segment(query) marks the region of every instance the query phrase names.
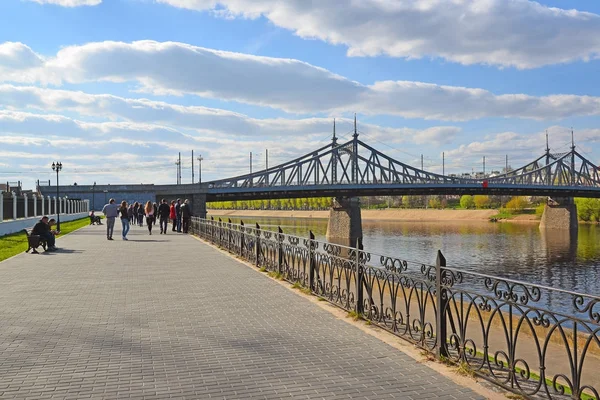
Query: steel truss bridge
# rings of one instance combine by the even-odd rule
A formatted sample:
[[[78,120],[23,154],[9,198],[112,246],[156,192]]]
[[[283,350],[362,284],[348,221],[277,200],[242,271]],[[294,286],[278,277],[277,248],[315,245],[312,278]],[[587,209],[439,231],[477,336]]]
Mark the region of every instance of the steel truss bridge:
[[[505,174],[479,179],[440,175],[410,166],[386,155],[358,139],[358,134],[355,130],[352,140],[338,145],[334,132],[332,143],[288,162],[254,173],[208,182],[207,201],[265,199],[309,197],[338,197],[404,195],[442,195],[485,194],[492,195],[570,197],[591,197],[600,198],[600,169],[580,154],[573,145],[570,152],[554,154],[547,146],[545,154],[528,164]]]

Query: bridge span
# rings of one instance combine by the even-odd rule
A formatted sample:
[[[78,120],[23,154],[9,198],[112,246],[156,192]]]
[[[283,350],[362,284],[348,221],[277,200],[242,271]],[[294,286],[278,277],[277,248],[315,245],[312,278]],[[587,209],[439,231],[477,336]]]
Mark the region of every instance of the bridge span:
[[[244,200],[313,197],[331,197],[341,199],[363,196],[408,195],[472,195],[545,196],[556,198],[591,197],[600,199],[600,169],[577,151],[574,143],[568,153],[552,153],[547,144],[545,153],[533,161],[519,168],[496,175],[477,179],[438,174],[414,167],[390,157],[360,140],[355,126],[353,139],[339,144],[334,132],[332,143],[297,158],[261,171],[198,184],[166,185],[104,185],[60,186],[60,193],[68,194],[71,198],[90,199],[92,206],[98,207],[98,195],[128,200],[146,200],[150,198],[187,198],[192,202],[195,215],[206,216],[206,202],[226,200]],[[50,187],[41,187],[43,194],[52,195],[56,191]],[[572,221],[566,221],[566,226],[572,226]]]

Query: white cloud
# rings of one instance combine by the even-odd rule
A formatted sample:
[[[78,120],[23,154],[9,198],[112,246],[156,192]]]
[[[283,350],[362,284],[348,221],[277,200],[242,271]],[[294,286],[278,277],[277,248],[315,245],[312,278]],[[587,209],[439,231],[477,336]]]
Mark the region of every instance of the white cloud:
[[[302,38],[316,38],[333,44],[346,45],[350,56],[373,56],[384,54],[395,57],[413,58],[436,57],[467,65],[479,63],[520,68],[532,68],[553,64],[596,58],[600,52],[600,16],[593,13],[547,7],[537,2],[525,0],[361,0],[315,1],[297,0],[156,0],[159,2],[182,8],[201,11],[208,10],[227,17],[257,18],[262,15],[277,26],[290,30]]]
[[[28,1],[37,3],[42,4],[48,4],[61,6],[66,7],[92,6],[96,6],[102,3],[102,0],[28,0]]]
[[[155,163],[162,168],[170,169],[179,151],[185,156],[187,170],[192,167],[186,158],[193,149],[204,156],[203,170],[206,180],[238,175],[247,172],[248,153],[253,150],[255,157],[255,171],[264,167],[264,154],[261,149],[268,148],[271,156],[270,166],[295,158],[328,143],[330,139],[327,133],[331,131],[331,121],[327,119],[290,120],[280,119],[270,120],[264,124],[270,127],[273,136],[240,135],[233,130],[225,132],[216,129],[194,130],[172,126],[168,127],[148,121],[122,121],[88,122],[58,114],[44,114],[0,109],[0,153],[5,161],[15,169],[26,159],[38,166],[40,171],[44,171],[43,165],[55,159],[78,161],[71,168],[81,174],[87,171],[96,176],[98,162],[105,166],[114,154],[129,155],[115,168],[104,171],[103,176],[112,179],[127,179],[132,173],[135,177],[142,162]],[[427,143],[431,147],[437,144],[440,137],[454,135],[461,130],[456,127],[433,127],[425,130],[381,127],[362,123],[359,128],[369,133],[364,140],[378,147],[373,139],[385,139],[387,143],[410,143],[428,138]],[[348,133],[352,121],[345,119],[337,119],[338,133]],[[162,170],[157,173],[156,182],[170,182],[171,174],[162,175]],[[393,157],[396,151],[387,147],[380,149]],[[100,107],[95,111],[102,115],[104,110]],[[90,108],[103,102],[91,102]],[[254,124],[265,123],[260,120],[252,120]],[[150,115],[147,109],[140,115]],[[65,175],[70,179],[76,179],[71,175]],[[83,95],[77,92],[75,97]]]
[[[367,85],[352,81],[324,69],[296,60],[254,56],[202,48],[180,43],[166,42],[140,41],[131,43],[103,42],[65,48],[39,66],[40,57],[19,45],[19,51],[11,51],[11,61],[0,65],[7,72],[0,80],[19,82],[31,82],[34,76],[38,81],[59,84],[63,82],[76,83],[100,81],[125,82],[138,82],[144,90],[159,93],[190,93],[202,96],[275,108],[297,113],[336,113],[354,111],[364,114],[384,114],[415,118],[446,120],[465,120],[488,117],[558,119],[573,116],[600,115],[600,98],[591,96],[553,95],[539,97],[522,94],[496,95],[483,89],[449,86],[407,81],[382,81]],[[5,43],[2,47],[12,49],[15,44]]]
[[[34,82],[39,75],[39,68],[43,67],[44,63],[44,59],[25,44],[18,42],[6,42],[0,44],[0,80],[26,82]]]
[[[0,84],[0,106],[12,110],[34,109],[49,112],[75,112],[81,115],[95,118],[99,115],[115,121],[124,120],[140,124],[144,123],[196,131],[197,133],[207,135],[229,135],[233,137],[264,138],[314,135],[322,139],[327,133],[332,131],[332,118],[316,118],[294,119],[276,118],[260,119],[252,118],[242,114],[220,109],[197,106],[185,106],[143,99],[133,99],[103,94],[90,94],[82,92]],[[453,126],[434,126],[423,130],[407,128],[397,128],[361,123],[358,128],[372,137],[396,143],[412,143],[437,145],[450,142],[461,129]],[[338,133],[351,131],[353,120],[345,118],[337,118]]]

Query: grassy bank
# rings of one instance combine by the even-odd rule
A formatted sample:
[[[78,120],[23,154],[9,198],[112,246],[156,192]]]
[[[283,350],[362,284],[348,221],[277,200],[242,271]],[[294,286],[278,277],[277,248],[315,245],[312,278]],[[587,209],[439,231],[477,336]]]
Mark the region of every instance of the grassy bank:
[[[26,235],[21,231],[16,233],[0,237],[0,261],[4,260],[27,250],[28,247]],[[61,222],[61,233],[56,237],[60,237],[72,232],[82,227],[89,225],[89,217],[85,217],[77,220],[66,222]]]

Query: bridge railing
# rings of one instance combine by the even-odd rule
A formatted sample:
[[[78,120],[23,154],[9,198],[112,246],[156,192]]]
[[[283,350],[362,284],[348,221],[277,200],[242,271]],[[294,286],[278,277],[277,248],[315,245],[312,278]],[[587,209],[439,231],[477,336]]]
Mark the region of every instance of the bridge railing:
[[[438,251],[436,264],[419,263],[392,256],[378,254],[316,240],[312,232],[308,238],[284,234],[280,227],[277,232],[261,229],[258,224],[250,226],[193,217],[191,231],[209,242],[229,251],[259,268],[305,289],[325,300],[410,342],[437,357],[527,398],[552,398],[599,399],[600,379],[596,373],[600,368],[600,297],[572,292],[468,271],[448,266],[442,253]]]

